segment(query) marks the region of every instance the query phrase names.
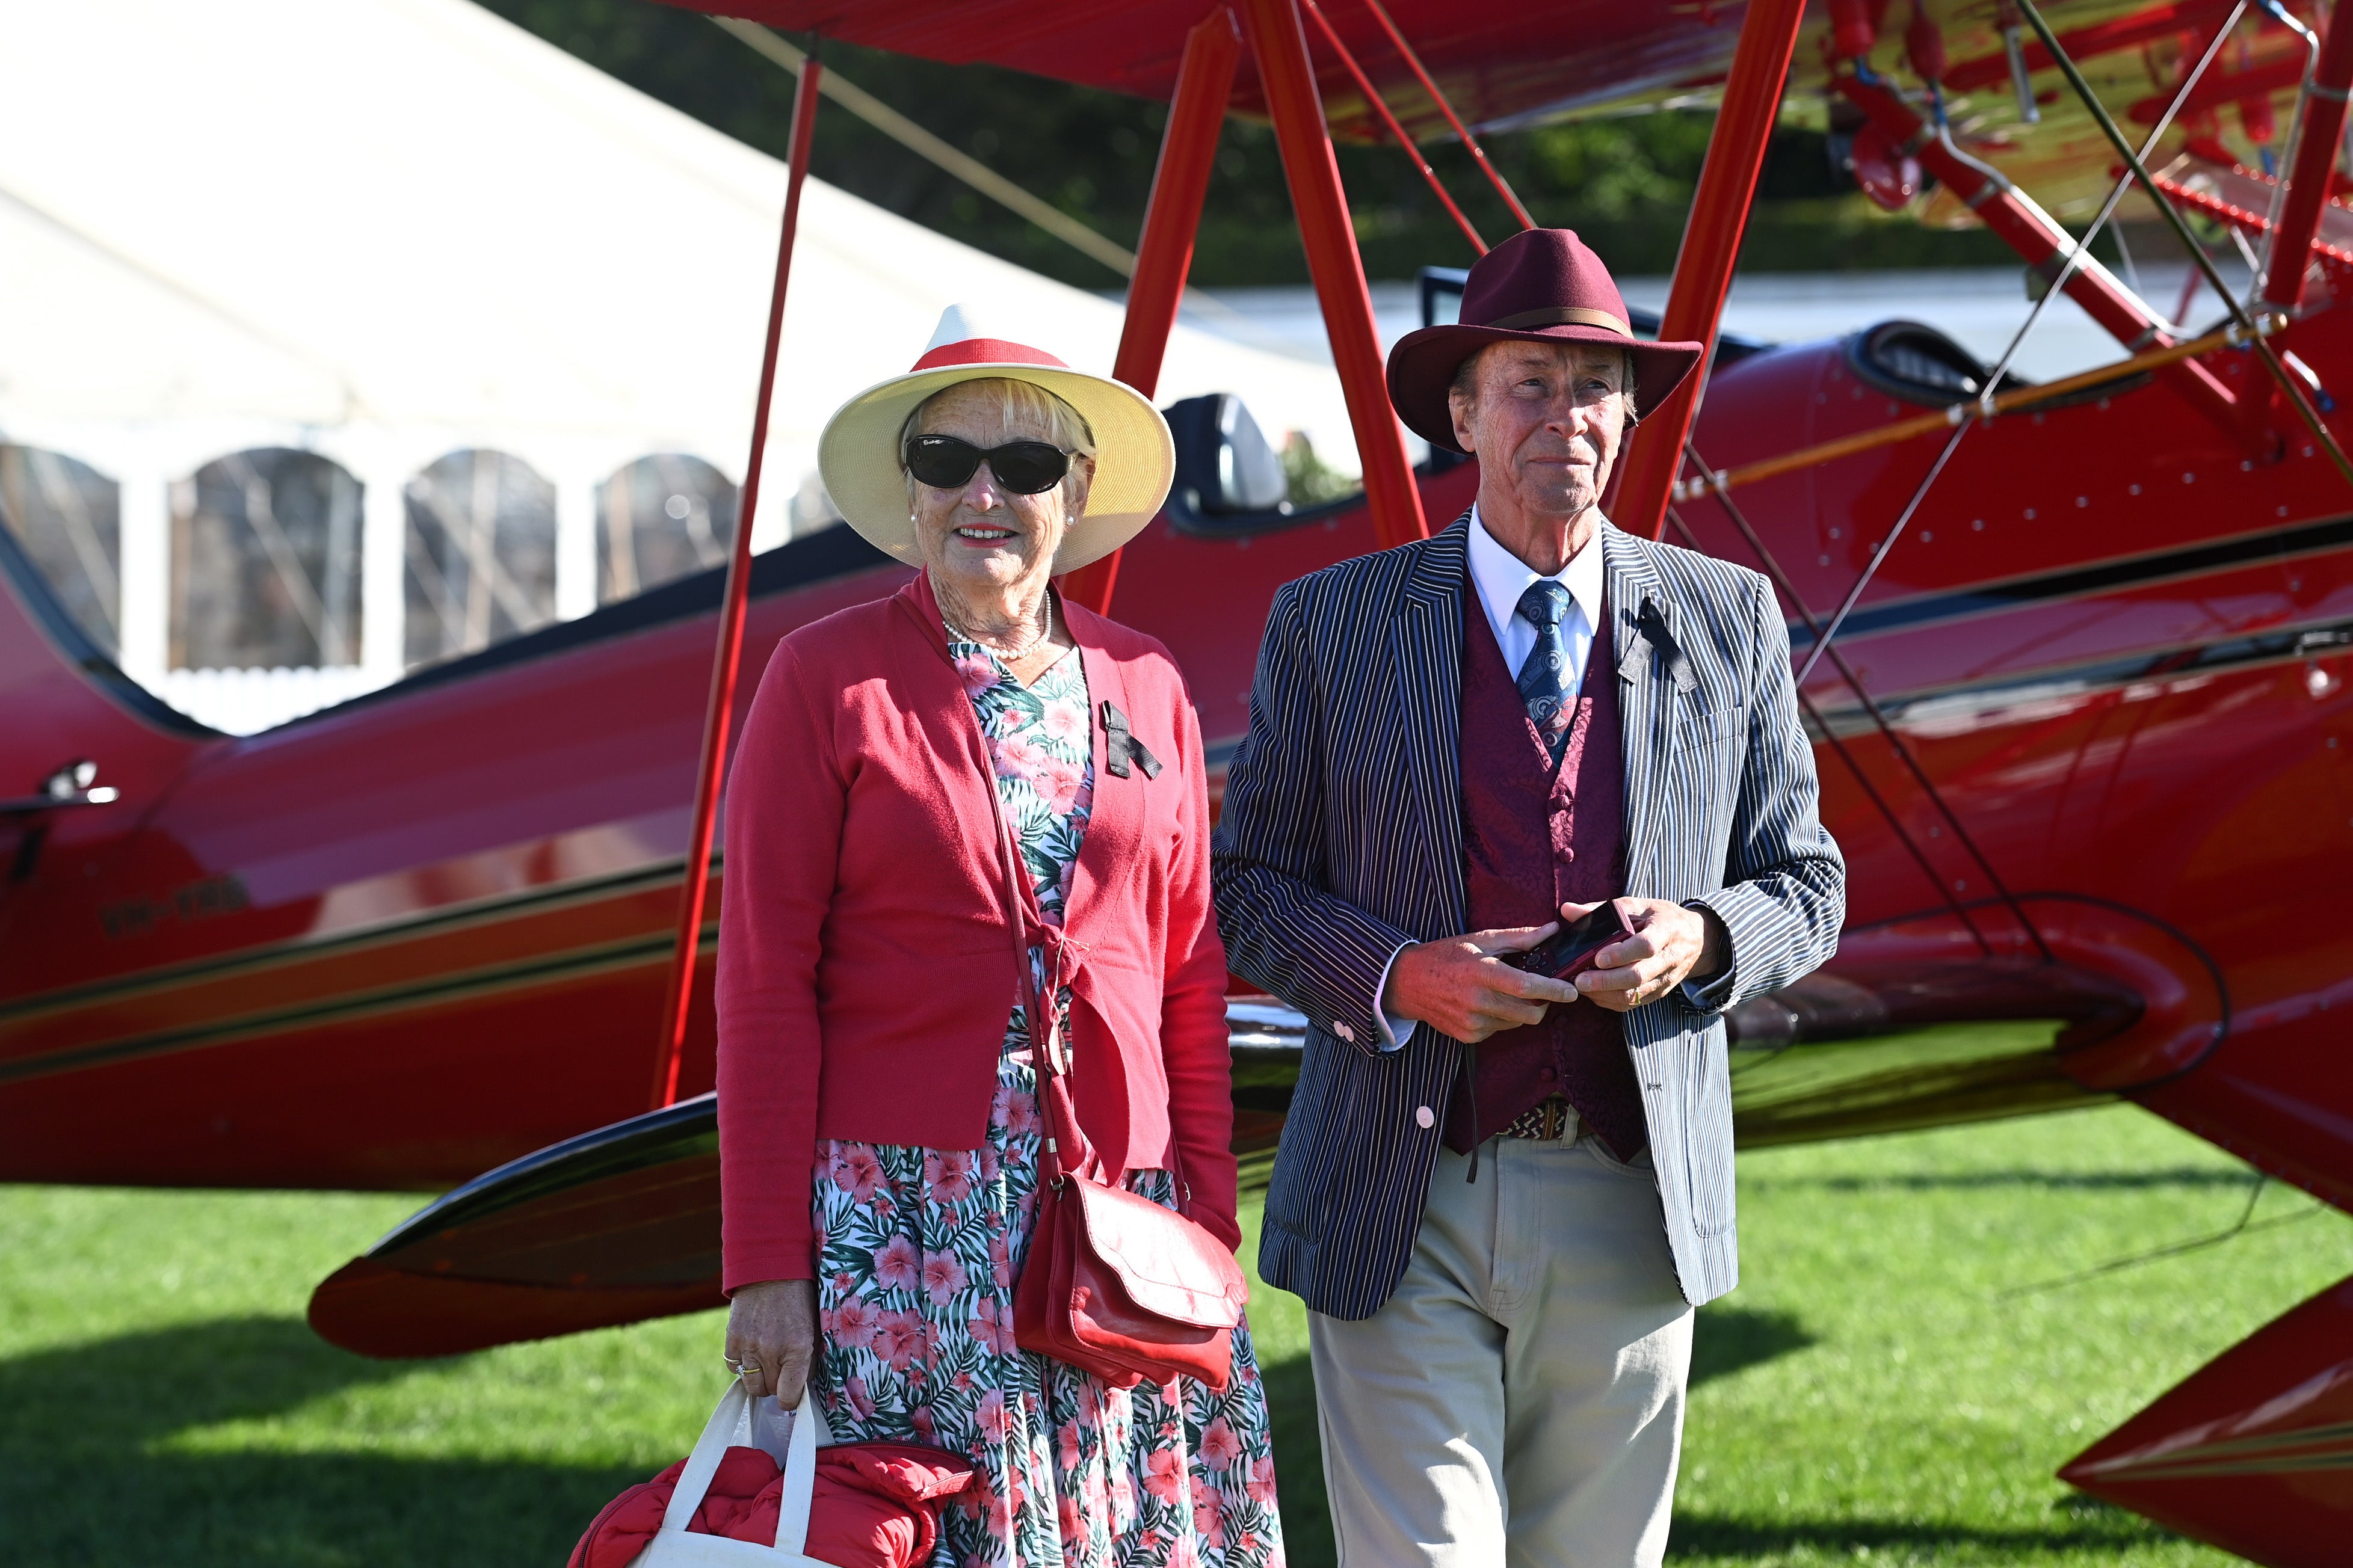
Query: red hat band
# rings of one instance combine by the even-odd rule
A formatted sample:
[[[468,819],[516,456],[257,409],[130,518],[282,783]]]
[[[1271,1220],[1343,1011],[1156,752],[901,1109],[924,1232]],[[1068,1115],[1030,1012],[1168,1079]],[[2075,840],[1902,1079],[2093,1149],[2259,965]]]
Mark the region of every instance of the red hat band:
[[[910,374],[974,364],[1018,363],[1057,369],[1070,368],[1061,360],[1040,350],[1009,341],[988,338],[972,338],[930,349],[914,363]]]

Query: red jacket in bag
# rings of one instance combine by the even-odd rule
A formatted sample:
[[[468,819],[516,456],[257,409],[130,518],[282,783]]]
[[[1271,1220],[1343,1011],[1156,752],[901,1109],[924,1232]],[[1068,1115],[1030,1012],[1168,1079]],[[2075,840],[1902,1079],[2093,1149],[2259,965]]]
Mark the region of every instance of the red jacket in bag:
[[[937,1541],[939,1502],[963,1489],[974,1473],[968,1461],[942,1450],[913,1445],[869,1443],[818,1448],[805,1555],[843,1568],[917,1568],[929,1561]],[[776,1540],[783,1478],[776,1460],[760,1448],[731,1446],[723,1457],[689,1530],[766,1545]],[[574,1551],[567,1568],[625,1568],[656,1536],[686,1461],[682,1458],[651,1480],[626,1490],[596,1517]]]

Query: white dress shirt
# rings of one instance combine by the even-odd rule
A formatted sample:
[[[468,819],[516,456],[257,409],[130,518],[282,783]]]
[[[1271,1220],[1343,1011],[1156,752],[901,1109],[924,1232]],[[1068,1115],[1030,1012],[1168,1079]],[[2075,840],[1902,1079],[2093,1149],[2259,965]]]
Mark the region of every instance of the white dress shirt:
[[[1471,587],[1488,621],[1507,668],[1515,677],[1535,647],[1539,633],[1535,626],[1519,614],[1517,605],[1529,584],[1546,578],[1515,557],[1486,531],[1474,501],[1469,521],[1467,552]],[[1599,624],[1604,584],[1603,552],[1599,529],[1561,571],[1549,576],[1568,591],[1573,605],[1560,624],[1568,690],[1579,689]],[[1411,1021],[1383,1013],[1377,1004],[1386,991],[1389,967],[1385,966],[1376,994],[1374,1011],[1383,1024],[1382,1049],[1392,1050],[1400,1047],[1411,1031]]]

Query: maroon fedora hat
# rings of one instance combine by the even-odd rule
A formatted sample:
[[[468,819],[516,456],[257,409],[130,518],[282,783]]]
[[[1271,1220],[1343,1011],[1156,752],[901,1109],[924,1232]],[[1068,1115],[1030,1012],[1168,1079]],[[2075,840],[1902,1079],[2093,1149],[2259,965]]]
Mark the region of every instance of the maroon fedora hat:
[[[1642,405],[1653,405],[1673,390],[1698,362],[1704,346],[1696,342],[1652,342],[1635,338],[1619,290],[1601,259],[1569,229],[1537,228],[1521,232],[1492,249],[1471,268],[1462,297],[1459,323],[1424,327],[1399,339],[1388,358],[1387,383],[1393,405],[1406,426],[1439,447],[1458,452],[1447,395],[1461,363],[1488,343],[1505,341],[1594,342],[1624,348],[1634,356],[1638,398]]]

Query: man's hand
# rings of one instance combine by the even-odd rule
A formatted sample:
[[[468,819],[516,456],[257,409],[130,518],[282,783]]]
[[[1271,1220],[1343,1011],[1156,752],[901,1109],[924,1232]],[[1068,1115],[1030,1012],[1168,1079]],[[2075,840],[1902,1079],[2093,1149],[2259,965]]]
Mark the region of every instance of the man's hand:
[[[1443,1034],[1473,1045],[1504,1029],[1540,1022],[1548,1004],[1575,1002],[1578,993],[1569,984],[1520,971],[1493,955],[1524,952],[1542,942],[1559,928],[1556,922],[1536,927],[1488,930],[1418,944],[1402,949],[1392,963],[1380,1004],[1383,1013],[1428,1023]]]
[[[1705,981],[1721,973],[1728,961],[1728,942],[1719,919],[1713,912],[1656,900],[1627,897],[1617,900],[1635,935],[1599,949],[1594,968],[1576,976],[1576,989],[1593,1003],[1621,1014],[1666,995],[1689,980]],[[1572,921],[1599,908],[1599,904],[1563,904],[1563,916]]]
[[[740,1366],[756,1363],[756,1369],[740,1374],[747,1393],[755,1399],[773,1391],[781,1408],[791,1409],[798,1405],[818,1348],[818,1311],[815,1281],[800,1279],[764,1281],[742,1286],[733,1295],[725,1341],[726,1359]]]

